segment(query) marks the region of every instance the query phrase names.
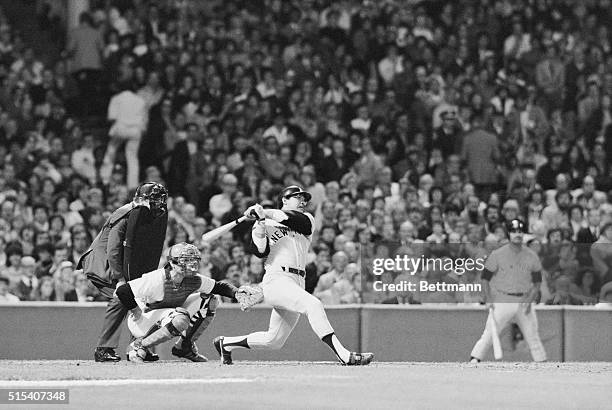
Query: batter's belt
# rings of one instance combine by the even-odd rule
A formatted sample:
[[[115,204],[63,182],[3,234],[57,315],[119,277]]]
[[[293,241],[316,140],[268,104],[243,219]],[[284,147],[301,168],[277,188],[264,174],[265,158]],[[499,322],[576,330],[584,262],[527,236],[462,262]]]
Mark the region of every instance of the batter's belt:
[[[300,269],[282,266],[281,265],[281,269],[286,272],[292,273],[298,275],[304,278],[306,273],[305,270],[300,270]]]

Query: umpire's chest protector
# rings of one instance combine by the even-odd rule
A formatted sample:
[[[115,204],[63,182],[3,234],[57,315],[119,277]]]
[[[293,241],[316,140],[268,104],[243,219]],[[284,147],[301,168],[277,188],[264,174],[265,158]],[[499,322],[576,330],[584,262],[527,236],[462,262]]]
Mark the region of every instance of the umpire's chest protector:
[[[147,303],[147,307],[151,310],[157,309],[181,307],[185,302],[188,296],[198,290],[201,286],[202,282],[201,278],[197,276],[184,278],[180,285],[176,286],[169,278],[168,274],[164,283],[164,295],[162,300],[151,303]]]

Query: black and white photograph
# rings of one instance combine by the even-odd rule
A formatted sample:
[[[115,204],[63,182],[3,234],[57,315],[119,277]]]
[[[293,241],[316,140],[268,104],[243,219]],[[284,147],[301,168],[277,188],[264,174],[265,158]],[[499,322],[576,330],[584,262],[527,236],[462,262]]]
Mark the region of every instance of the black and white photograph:
[[[159,409],[467,409],[607,409],[612,401],[612,0],[0,0],[0,407],[10,409],[146,410]]]

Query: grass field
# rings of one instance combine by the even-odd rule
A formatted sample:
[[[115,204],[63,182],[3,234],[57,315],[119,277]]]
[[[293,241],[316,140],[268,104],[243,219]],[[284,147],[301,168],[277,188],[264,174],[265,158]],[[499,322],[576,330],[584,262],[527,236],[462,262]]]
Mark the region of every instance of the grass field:
[[[70,389],[70,405],[53,405],[46,408],[97,409],[292,409],[394,409],[609,409],[612,402],[612,363],[482,363],[477,365],[458,363],[375,363],[366,367],[343,367],[331,362],[239,362],[232,366],[222,366],[216,361],[200,364],[172,361],[149,364],[134,364],[124,361],[114,364],[99,364],[92,361],[0,361],[0,388],[41,388],[60,387]],[[10,409],[25,408],[42,409],[46,406],[1,405]]]

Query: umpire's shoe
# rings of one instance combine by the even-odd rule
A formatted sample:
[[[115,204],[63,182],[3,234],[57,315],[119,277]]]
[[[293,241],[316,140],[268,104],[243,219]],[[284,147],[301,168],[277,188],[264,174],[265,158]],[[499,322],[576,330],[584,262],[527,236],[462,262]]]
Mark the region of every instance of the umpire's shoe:
[[[207,362],[208,360],[206,357],[198,353],[197,346],[192,341],[191,346],[186,348],[182,347],[173,346],[172,350],[172,354],[177,357],[187,359],[194,362]]]
[[[345,363],[344,364],[348,366],[364,366],[370,364],[374,357],[373,353],[365,353],[351,352],[350,354],[349,361]]]
[[[220,356],[222,364],[226,365],[230,365],[233,364],[231,353],[231,352],[225,349],[223,345],[224,337],[220,336],[215,338],[213,342],[215,347],[215,348]]]
[[[120,356],[115,353],[114,349],[107,347],[96,347],[94,354],[94,358],[95,362],[118,362],[121,360]]]

